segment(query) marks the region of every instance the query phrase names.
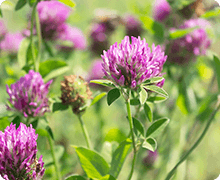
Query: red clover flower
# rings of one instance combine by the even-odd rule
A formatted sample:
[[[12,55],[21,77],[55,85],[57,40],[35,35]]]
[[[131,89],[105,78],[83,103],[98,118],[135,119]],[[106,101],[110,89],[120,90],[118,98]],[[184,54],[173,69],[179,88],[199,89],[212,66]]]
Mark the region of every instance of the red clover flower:
[[[169,4],[166,0],[156,0],[154,5],[153,8],[153,16],[156,21],[160,21],[161,22],[166,19],[169,15],[171,11],[171,8]]]
[[[16,131],[16,125],[12,124],[6,128],[4,132],[0,131],[0,177],[2,176],[6,180],[19,180],[23,179],[30,180],[38,180],[42,179],[45,170],[43,167],[44,163],[42,160],[42,154],[38,160],[36,156],[37,152],[37,143],[36,141],[38,136],[32,126],[28,127],[24,124],[22,122]]]
[[[141,40],[140,36],[139,38],[131,37],[132,44],[130,44],[129,36],[125,36],[120,45],[116,41],[116,43],[112,45],[108,51],[103,51],[103,55],[101,56],[104,62],[103,65],[103,69],[105,76],[109,79],[113,80],[119,86],[133,89],[137,89],[140,85],[142,83],[148,79],[159,76],[161,76],[161,72],[164,64],[167,58],[162,51],[160,46],[152,45],[152,52],[145,39]]]
[[[33,70],[30,70],[28,74],[27,74],[23,77],[20,78],[20,80],[10,86],[12,87],[10,89],[8,85],[6,85],[7,91],[10,97],[9,99],[10,105],[11,106],[7,105],[7,109],[9,110],[18,111],[24,115],[24,117],[29,117],[42,116],[45,112],[49,111],[48,100],[47,96],[49,87],[52,82],[52,80],[45,84],[41,76],[38,72],[34,72]]]

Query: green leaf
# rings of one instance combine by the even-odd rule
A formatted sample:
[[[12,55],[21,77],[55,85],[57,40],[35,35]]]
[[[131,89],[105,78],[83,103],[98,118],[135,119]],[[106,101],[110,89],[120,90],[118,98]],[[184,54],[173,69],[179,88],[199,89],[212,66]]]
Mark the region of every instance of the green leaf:
[[[215,8],[214,10],[208,11],[204,13],[204,14],[199,17],[201,18],[212,18],[216,17],[220,15],[220,8]]]
[[[39,119],[38,117],[37,119],[32,122],[31,123],[33,128],[36,129],[38,125]]]
[[[154,103],[159,103],[164,101],[168,98],[161,96],[152,96],[148,98],[147,101]]]
[[[143,104],[146,102],[148,95],[147,91],[142,87],[141,86],[141,90],[139,94],[140,95],[139,100],[140,98],[140,103]]]
[[[110,129],[106,135],[105,137],[105,141],[109,141],[110,142],[115,141],[119,143],[121,143],[126,137],[126,135],[120,130],[116,128],[112,128],[114,129]]]
[[[164,38],[164,28],[162,24],[158,22],[153,20],[151,17],[147,16],[141,16],[140,19],[143,23],[143,27],[147,30],[152,34],[160,38]]]
[[[46,129],[48,133],[48,134],[54,141],[54,136],[51,128],[49,127],[51,126],[47,126]]]
[[[152,122],[153,120],[153,114],[151,109],[147,103],[145,103],[144,106],[144,111],[149,121]]]
[[[172,31],[174,30],[170,30],[169,34],[169,38],[173,40],[173,39],[177,39],[182,37],[188,34],[196,29],[198,27],[194,27],[192,28],[183,29],[179,29]]]
[[[52,112],[61,111],[68,109],[69,106],[67,105],[62,104],[61,102],[55,102],[54,104],[53,102]]]
[[[116,180],[114,177],[108,174],[108,175],[105,176],[98,180]]]
[[[47,75],[43,78],[45,82],[46,82],[60,75],[65,73],[66,72],[70,69],[68,66],[64,66],[66,67],[62,67],[55,70],[53,70]]]
[[[134,106],[139,105],[140,105],[140,100],[138,99],[131,99],[130,102],[130,104]]]
[[[214,56],[214,61],[215,71],[217,76],[218,86],[219,92],[220,90],[220,59],[216,56]]]
[[[24,38],[21,43],[20,46],[18,53],[18,61],[20,68],[23,68],[26,64],[27,52],[30,42],[31,41],[27,38]]]
[[[133,121],[134,129],[135,134],[138,136],[138,132],[140,132],[143,137],[145,136],[145,132],[143,124],[138,120],[136,118],[132,117]]]
[[[113,82],[109,80],[91,80],[90,83],[93,83],[105,86],[109,87],[113,87],[114,89],[115,86]]]
[[[18,0],[18,1],[15,7],[15,11],[16,11],[20,9],[24,6],[26,6],[24,5],[28,2],[25,0]]]
[[[34,4],[34,2],[35,4],[37,0],[28,0],[28,2],[31,8],[33,6]]]
[[[59,0],[59,1],[68,6],[72,8],[76,6],[74,5],[76,5],[74,1],[70,0]]]
[[[93,98],[93,99],[90,106],[94,105],[96,103],[108,93],[104,92],[100,94],[99,94]]]
[[[155,151],[157,147],[157,143],[155,139],[151,137],[148,138],[143,142],[142,147],[149,150],[154,152]]]
[[[16,124],[16,128],[18,128],[21,122],[21,117],[20,116],[16,116],[12,121],[13,124]]]
[[[152,136],[156,136],[166,127],[170,120],[167,118],[161,118],[161,119],[154,121],[152,125],[147,129],[146,137]]]
[[[58,59],[59,60],[55,59],[49,59],[45,61],[40,63],[39,71],[42,76],[43,77],[44,77],[50,73],[51,73],[51,71],[57,70],[57,69],[68,66],[66,62],[62,60]]]
[[[108,92],[107,97],[107,103],[109,106],[116,100],[120,97],[120,90],[117,88],[113,88],[115,89],[112,89]]]
[[[104,158],[97,153],[91,150],[81,147],[72,146],[74,147],[76,152],[78,156],[82,167],[86,173],[89,178],[96,179],[96,178],[99,179],[108,174],[109,170],[109,166],[107,162],[104,159]]]
[[[166,97],[167,99],[169,97],[166,91],[163,89],[155,85],[147,85],[149,86],[144,86],[145,89],[155,92],[161,95]]]
[[[45,50],[46,50],[52,58],[54,55],[54,53],[52,47],[50,46],[53,46],[49,43],[52,43],[45,40],[43,40],[44,46],[45,46]]]
[[[106,162],[109,164],[111,163],[112,156],[114,151],[115,151],[119,144],[119,143],[115,141],[109,142],[110,141],[105,141],[102,146],[102,149],[100,155],[101,153],[101,156],[105,157]]]
[[[115,151],[112,158],[111,167],[109,173],[109,174],[116,178],[117,178],[120,172],[126,157],[129,152],[129,151],[131,147],[132,141],[130,139],[126,139],[126,140],[119,144],[118,148]]]
[[[64,179],[67,180],[87,180],[85,178],[79,175],[78,175],[74,174],[76,175],[71,175]]]
[[[156,83],[160,82],[165,78],[161,77],[154,77],[152,78],[147,80],[142,84],[144,85]]]
[[[2,10],[0,8],[0,17],[3,17]]]

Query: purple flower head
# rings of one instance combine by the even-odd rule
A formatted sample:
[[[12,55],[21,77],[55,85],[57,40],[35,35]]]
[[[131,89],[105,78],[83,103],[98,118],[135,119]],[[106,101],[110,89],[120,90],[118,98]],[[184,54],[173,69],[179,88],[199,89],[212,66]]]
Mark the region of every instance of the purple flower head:
[[[7,33],[7,29],[5,25],[3,20],[0,20],[0,39],[2,39],[5,35]]]
[[[211,43],[211,39],[209,37],[207,32],[205,31],[208,29],[212,30],[210,23],[207,21],[203,19],[191,19],[186,21],[178,28],[182,29],[186,29],[188,28],[199,27],[185,36],[181,38],[175,40],[170,43],[169,52],[169,61],[174,62],[181,64],[188,63],[190,59],[195,59],[196,56],[200,55],[204,55],[206,54],[206,50],[210,47]],[[171,30],[175,30],[174,28]]]
[[[57,1],[40,1],[37,6],[37,10],[39,14],[39,17],[41,26],[42,36],[43,38],[48,40],[52,40],[56,39],[59,34],[65,30],[65,26],[64,23],[68,17],[71,11],[71,8],[68,7],[64,5],[64,4]]]
[[[101,56],[104,62],[103,65],[103,69],[105,76],[109,79],[113,80],[119,86],[133,89],[137,89],[141,83],[149,79],[160,75],[164,64],[167,58],[162,51],[160,46],[152,45],[152,52],[145,39],[141,40],[140,36],[139,38],[131,37],[132,43],[130,44],[129,36],[125,36],[120,45],[116,41],[116,43],[112,45],[108,51],[103,51],[104,55]]]
[[[153,8],[153,16],[156,21],[160,21],[161,22],[166,19],[169,15],[171,11],[171,8],[169,4],[166,0],[156,0],[154,5]]]
[[[49,111],[48,99],[47,96],[49,87],[52,82],[52,80],[45,84],[41,76],[38,72],[34,72],[33,70],[30,70],[28,74],[27,74],[23,77],[20,78],[20,80],[10,86],[12,87],[10,89],[8,85],[6,85],[7,91],[10,97],[9,99],[10,105],[11,106],[7,105],[7,110],[17,111],[21,113],[26,117],[33,117],[40,116],[44,115],[45,112]]]
[[[97,23],[93,25],[91,31],[91,37],[94,41],[98,41],[101,42],[105,41],[107,37],[106,36],[106,28],[105,24],[101,23]]]
[[[66,46],[62,45],[63,46],[58,46],[58,48],[67,51],[72,51],[74,49],[84,50],[87,46],[86,38],[85,37],[83,33],[79,28],[70,26],[67,24],[65,24],[65,27],[63,32],[59,34],[59,36],[58,38],[63,41],[68,41],[72,44],[70,46]]]
[[[24,38],[20,32],[16,32],[18,33],[6,33],[6,34],[4,38],[0,43],[0,49],[5,52],[14,54],[18,52],[20,44],[23,39]]]
[[[134,36],[137,37],[141,35],[141,33],[143,30],[141,26],[141,22],[134,16],[130,14],[127,14],[124,18],[125,25],[126,29],[126,35],[130,36]]]
[[[24,124],[22,122],[16,130],[16,124],[12,124],[6,128],[4,132],[0,131],[0,175],[6,180],[16,180],[21,179],[34,180],[38,180],[42,179],[45,170],[43,167],[44,163],[42,160],[42,154],[38,160],[36,156],[37,152],[37,143],[36,141],[38,136],[32,126],[28,127]]]
[[[152,152],[154,151],[148,151],[148,155],[143,159],[143,163],[146,167],[151,168],[156,160],[158,156],[158,152],[156,151]]]

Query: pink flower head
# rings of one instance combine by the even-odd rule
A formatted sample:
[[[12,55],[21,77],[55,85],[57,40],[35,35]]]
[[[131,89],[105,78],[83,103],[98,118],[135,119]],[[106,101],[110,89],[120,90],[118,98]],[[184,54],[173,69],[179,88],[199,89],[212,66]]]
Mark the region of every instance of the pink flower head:
[[[207,20],[201,19],[191,19],[186,21],[178,28],[183,29],[184,29],[196,27],[198,28],[194,30],[185,36],[183,37],[170,42],[169,53],[169,61],[177,63],[182,64],[188,63],[190,59],[195,59],[196,56],[200,55],[204,55],[206,54],[206,50],[210,47],[211,43],[211,39],[209,37],[207,32],[205,31],[208,29],[212,29],[211,25]],[[176,30],[173,27],[172,30]]]
[[[152,45],[152,50],[147,44],[145,39],[141,40],[140,36],[139,38],[131,37],[132,44],[130,44],[129,36],[125,36],[120,45],[116,41],[116,43],[112,45],[108,51],[103,51],[103,55],[101,56],[104,62],[103,65],[103,69],[104,73],[107,78],[112,80],[118,85],[122,87],[127,87],[133,89],[137,89],[141,83],[153,77],[160,76],[163,66],[167,58],[162,51],[160,46]]]
[[[5,37],[4,38],[0,43],[0,49],[5,52],[11,53],[13,54],[18,52],[20,44],[23,39],[24,38],[20,32],[16,32],[18,33],[6,33]]]
[[[23,77],[20,78],[20,80],[10,86],[12,87],[10,89],[8,85],[6,85],[7,91],[10,97],[9,99],[10,105],[11,106],[7,105],[7,110],[17,111],[21,113],[26,117],[33,117],[40,116],[44,115],[45,112],[49,111],[48,99],[47,96],[49,87],[52,82],[52,80],[45,84],[41,76],[38,72],[34,72],[33,70],[30,70],[28,74],[27,74]]]
[[[23,179],[34,180],[38,180],[42,179],[45,170],[43,167],[44,163],[42,160],[42,154],[39,159],[39,161],[36,157],[37,151],[37,143],[36,141],[38,136],[32,126],[28,127],[24,124],[22,122],[16,130],[16,125],[12,124],[6,128],[4,132],[0,131],[0,177],[2,176],[6,180],[14,180]]]
[[[66,24],[65,23],[65,27],[63,32],[59,34],[59,36],[58,38],[63,41],[68,41],[73,44],[72,45],[67,47],[68,46],[60,46],[57,48],[61,48],[59,49],[70,51],[74,49],[83,50],[87,47],[87,44],[86,39],[83,33],[79,28],[70,26]]]
[[[171,8],[169,4],[166,0],[156,0],[154,5],[153,8],[153,16],[156,21],[160,21],[161,22],[168,17],[171,11]]]
[[[40,23],[41,25],[42,37],[45,39],[52,40],[56,39],[59,34],[65,30],[65,28],[64,24],[69,15],[71,11],[71,8],[68,7],[62,3],[57,1],[40,1],[37,6],[37,10],[39,14]]]
[[[148,167],[150,167],[148,168],[152,167],[158,156],[158,152],[156,151],[152,152],[154,151],[148,151],[148,155],[143,159],[143,164]]]

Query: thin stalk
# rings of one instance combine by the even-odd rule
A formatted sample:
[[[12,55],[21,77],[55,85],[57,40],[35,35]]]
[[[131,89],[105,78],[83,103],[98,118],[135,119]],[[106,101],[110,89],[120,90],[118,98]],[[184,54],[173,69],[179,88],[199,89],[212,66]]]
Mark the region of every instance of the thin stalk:
[[[85,125],[80,114],[79,116],[78,114],[78,118],[80,122],[81,126],[84,136],[84,137],[86,141],[87,146],[90,150],[91,146],[91,145],[87,130],[86,129]]]
[[[208,121],[206,126],[204,130],[198,139],[195,143],[188,151],[180,160],[168,174],[165,180],[169,180],[171,178],[178,167],[192,152],[198,145],[201,141],[207,132],[209,127],[211,123],[214,118],[215,115],[220,108],[220,104],[219,102],[216,108],[213,112]]]
[[[136,156],[136,151],[135,140],[134,135],[133,124],[131,111],[130,104],[130,99],[127,99],[126,101],[126,105],[127,109],[128,117],[130,128],[131,133],[132,137],[132,139],[134,154],[132,164],[132,168],[129,176],[128,179],[129,180],[132,178],[133,173],[135,164]]]
[[[37,2],[36,2],[33,7],[31,18],[31,34],[30,38],[31,48],[32,56],[34,63],[35,70],[36,72],[38,68],[37,67],[36,60],[36,56],[34,47],[33,34],[34,25],[35,17],[36,12]]]
[[[58,165],[58,162],[56,158],[53,144],[53,141],[49,134],[48,133],[48,137],[47,135],[49,143],[51,151],[52,156],[54,163],[56,174],[58,180],[61,180],[61,177]]]
[[[41,29],[40,22],[38,14],[38,12],[35,13],[36,24],[36,28],[38,40],[38,56],[36,62],[36,67],[35,67],[37,72],[39,71],[39,67],[41,56],[42,46],[42,42]]]

